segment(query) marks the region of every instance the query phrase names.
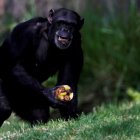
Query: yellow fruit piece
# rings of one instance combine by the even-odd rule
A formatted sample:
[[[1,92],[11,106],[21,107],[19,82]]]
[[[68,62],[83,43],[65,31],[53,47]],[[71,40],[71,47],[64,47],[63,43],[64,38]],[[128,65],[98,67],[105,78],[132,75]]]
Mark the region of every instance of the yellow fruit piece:
[[[73,92],[71,92],[69,96],[70,98],[70,100],[72,100],[74,95],[73,96]]]
[[[57,96],[58,99],[62,101],[64,100],[64,96]]]
[[[62,102],[67,94],[66,92],[62,92],[64,93],[60,93],[57,95],[57,99],[61,100]]]
[[[67,92],[63,92],[58,94],[60,95],[58,96],[63,96],[67,95]]]
[[[71,89],[70,86],[66,85],[62,86],[66,89],[64,90],[70,90]]]

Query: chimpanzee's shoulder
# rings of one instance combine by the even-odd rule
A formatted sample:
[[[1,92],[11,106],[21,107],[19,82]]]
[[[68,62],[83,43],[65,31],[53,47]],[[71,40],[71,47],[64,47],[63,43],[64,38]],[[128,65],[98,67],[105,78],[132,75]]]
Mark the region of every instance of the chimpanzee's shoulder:
[[[46,18],[40,17],[36,17],[31,19],[30,19],[17,24],[13,29],[12,32],[12,34],[16,34],[16,36],[20,33],[21,34],[27,32],[25,31],[29,32],[36,33],[36,31],[38,31],[45,27],[48,27],[48,19]]]
[[[47,24],[48,20],[47,18],[40,17],[36,17],[25,21],[23,21],[16,25],[18,26],[15,27],[20,26],[24,26],[31,25],[39,23],[45,23],[46,22]]]
[[[39,23],[48,22],[48,19],[43,17],[37,17],[30,19],[22,23],[28,24],[26,23],[30,24],[35,23],[41,22]]]

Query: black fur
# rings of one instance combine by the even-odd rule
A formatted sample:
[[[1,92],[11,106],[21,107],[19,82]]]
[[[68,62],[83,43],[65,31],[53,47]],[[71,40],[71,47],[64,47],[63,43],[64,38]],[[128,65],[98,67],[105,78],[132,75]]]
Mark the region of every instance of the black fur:
[[[81,47],[81,36],[79,31],[83,23],[80,17],[76,12],[64,8],[51,12],[48,18],[40,18],[42,17],[35,18],[17,25],[10,34],[5,40],[0,48],[0,77],[1,81],[0,84],[1,88],[0,93],[0,125],[9,117],[12,111],[14,112],[23,119],[33,124],[39,121],[43,122],[47,122],[49,118],[49,106],[55,107],[59,109],[62,116],[67,119],[76,116],[77,110],[77,85],[83,63],[83,55]],[[59,101],[55,100],[51,93],[53,92],[54,88],[51,89],[45,88],[40,84],[47,79],[58,72],[58,78],[56,86],[63,85],[69,85],[72,89],[74,93],[74,98],[71,102],[67,103],[63,103]],[[73,36],[71,42],[66,49],[60,49],[61,45],[58,47],[54,39],[57,29],[60,29],[60,25],[62,27],[72,27],[69,33]],[[65,41],[59,42],[66,46],[68,40],[63,40]],[[60,23],[60,19],[64,19]],[[75,23],[71,24],[71,21]]]

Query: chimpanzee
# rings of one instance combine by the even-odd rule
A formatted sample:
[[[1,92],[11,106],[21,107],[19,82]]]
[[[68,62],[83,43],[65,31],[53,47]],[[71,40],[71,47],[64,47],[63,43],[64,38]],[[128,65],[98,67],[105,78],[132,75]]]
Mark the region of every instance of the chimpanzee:
[[[85,20],[77,13],[75,11],[63,8],[55,10],[50,10],[49,13],[48,18],[38,17],[18,24],[4,41],[0,49],[0,126],[11,114],[11,112],[15,112],[19,117],[28,122],[32,124],[39,122],[47,122],[49,118],[49,107],[58,108],[62,117],[66,119],[73,118],[77,117],[77,86],[81,71],[83,63],[83,52],[81,46],[81,37],[80,30]],[[55,98],[53,92],[62,85],[69,85],[74,93],[74,97],[71,101],[67,102],[60,101]],[[42,82],[57,73],[58,77],[57,82],[54,88],[47,88],[42,85]]]

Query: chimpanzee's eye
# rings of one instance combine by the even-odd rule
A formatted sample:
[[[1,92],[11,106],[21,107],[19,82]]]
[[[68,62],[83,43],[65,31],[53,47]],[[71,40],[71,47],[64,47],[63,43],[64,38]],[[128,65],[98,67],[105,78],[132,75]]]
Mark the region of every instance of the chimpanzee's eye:
[[[69,28],[69,30],[73,31],[72,30],[74,29],[73,26],[70,25]]]
[[[74,23],[70,23],[70,26],[75,27],[76,27],[76,24]]]
[[[64,26],[65,23],[62,21],[57,21],[55,24],[57,28],[61,26]]]
[[[70,23],[69,26],[72,30],[76,29],[77,27],[78,26],[74,23]]]

